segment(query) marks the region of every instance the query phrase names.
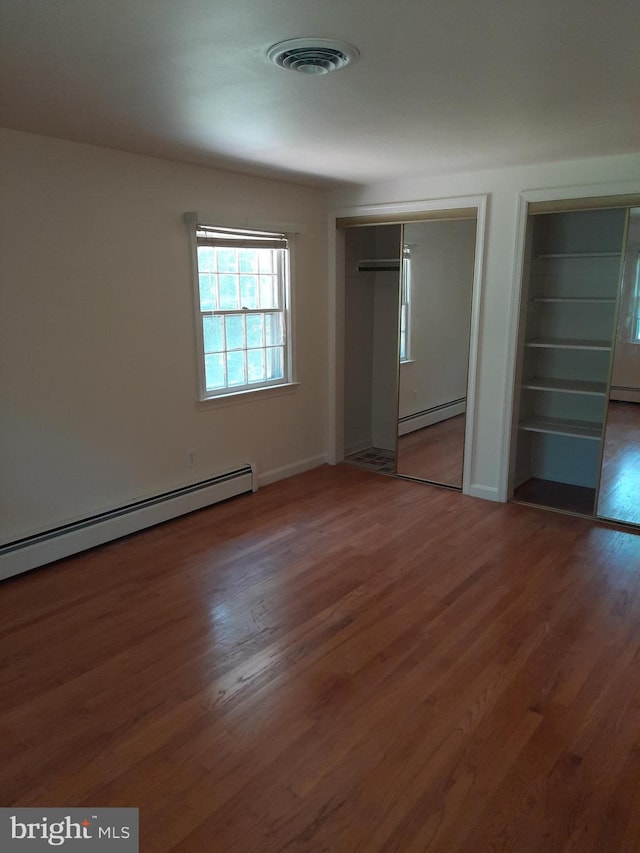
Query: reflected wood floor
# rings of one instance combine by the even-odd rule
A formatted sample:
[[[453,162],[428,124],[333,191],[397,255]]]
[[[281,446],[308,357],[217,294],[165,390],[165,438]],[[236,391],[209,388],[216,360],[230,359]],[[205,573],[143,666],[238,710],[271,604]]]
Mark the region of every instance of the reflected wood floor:
[[[608,409],[601,483],[598,504],[598,515],[640,525],[640,404],[615,401],[610,401]]]
[[[326,466],[2,584],[0,588],[1,677],[0,803],[4,806],[139,806],[143,850],[212,853],[480,851],[603,853],[640,850],[640,536],[529,507],[480,501],[449,491],[343,466]]]
[[[398,473],[460,488],[462,484],[465,421],[465,415],[459,415],[405,435],[398,438],[398,452],[397,469]]]

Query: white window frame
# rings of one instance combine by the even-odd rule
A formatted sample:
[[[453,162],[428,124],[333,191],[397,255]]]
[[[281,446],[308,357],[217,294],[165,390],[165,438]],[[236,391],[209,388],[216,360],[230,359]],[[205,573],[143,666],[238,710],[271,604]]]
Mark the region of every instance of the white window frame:
[[[190,213],[184,215],[190,229],[192,251],[194,308],[196,332],[199,400],[204,401],[230,399],[270,389],[277,389],[293,385],[293,338],[291,300],[291,272],[293,264],[292,234],[280,229],[224,226],[216,226],[197,214]],[[218,316],[240,316],[274,314],[280,314],[283,330],[283,376],[275,378],[216,388],[207,389],[205,363],[206,358],[203,322],[205,317]],[[280,256],[278,275],[280,306],[273,308],[248,308],[203,310],[201,303],[198,252],[198,245],[211,245],[198,238],[198,233],[210,232],[206,235],[219,244],[238,248],[273,248],[275,243],[282,243],[283,252]],[[246,353],[248,348],[237,350]]]

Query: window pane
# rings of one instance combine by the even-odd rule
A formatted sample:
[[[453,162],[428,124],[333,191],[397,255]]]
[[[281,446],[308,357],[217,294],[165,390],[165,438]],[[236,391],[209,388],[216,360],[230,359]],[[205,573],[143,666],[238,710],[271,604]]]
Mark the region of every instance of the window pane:
[[[198,269],[204,272],[211,271],[215,271],[215,260],[214,249],[211,247],[206,247],[202,246],[197,248]]]
[[[200,306],[201,311],[211,311],[216,310],[215,278],[207,273],[199,273],[199,280]]]
[[[273,250],[266,249],[258,250],[259,270],[262,273],[269,273],[273,272],[273,258],[274,254]]]
[[[241,273],[249,273],[258,272],[258,265],[257,250],[253,249],[240,249],[238,253],[239,255],[239,269]]]
[[[233,275],[220,275],[219,280],[220,310],[231,310],[239,308],[238,277]]]
[[[265,371],[265,351],[262,349],[257,349],[247,351],[248,381],[253,382],[264,381],[266,376]]]
[[[203,362],[207,395],[214,397],[225,391],[237,392],[247,388],[256,388],[286,379],[286,349],[287,334],[285,306],[286,281],[284,277],[288,251],[263,247],[247,248],[235,245],[231,239],[228,245],[197,246],[198,278],[197,283],[202,334],[202,349],[200,355]]]
[[[245,351],[236,351],[227,353],[228,386],[242,385],[246,384],[245,359]]]
[[[247,347],[252,348],[264,346],[264,315],[258,314],[249,314],[246,318],[246,325]]]
[[[265,343],[267,346],[274,345],[282,345],[284,342],[282,316],[281,314],[267,314],[265,317]]]
[[[225,318],[226,336],[226,350],[233,350],[242,349],[245,347],[244,334],[244,316],[232,315]]]
[[[241,307],[251,309],[255,309],[259,307],[258,302],[258,283],[256,275],[240,275]]]
[[[233,248],[217,248],[215,251],[217,259],[217,268],[219,272],[224,273],[237,272],[237,250]]]
[[[210,354],[205,356],[205,384],[208,391],[225,387],[224,354]]]
[[[221,352],[224,350],[223,327],[222,317],[218,316],[214,317],[203,317],[203,327],[204,349],[206,353],[215,352]]]
[[[276,295],[274,285],[274,276],[268,275],[260,275],[260,308],[271,308],[278,307],[276,300]]]
[[[283,348],[276,347],[266,349],[266,368],[267,378],[268,380],[283,378],[284,376],[284,367]]]

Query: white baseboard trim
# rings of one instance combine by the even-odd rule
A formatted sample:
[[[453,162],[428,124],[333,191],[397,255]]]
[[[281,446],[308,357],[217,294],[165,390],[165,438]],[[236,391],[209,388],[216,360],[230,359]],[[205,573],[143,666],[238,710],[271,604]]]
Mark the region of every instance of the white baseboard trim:
[[[462,414],[466,411],[466,400],[463,399],[428,410],[408,416],[400,420],[398,430],[398,435],[401,436],[456,416]]]
[[[626,402],[640,403],[640,389],[616,387],[612,385],[610,392],[610,399],[615,401]]]
[[[499,490],[495,487],[490,487],[479,484],[472,484],[466,492],[469,496],[491,501],[504,503],[506,501],[499,495]]]
[[[258,473],[257,479],[259,487],[265,486],[278,481],[307,471],[327,463],[326,455],[322,454],[294,462],[288,465],[273,469],[262,473]]]

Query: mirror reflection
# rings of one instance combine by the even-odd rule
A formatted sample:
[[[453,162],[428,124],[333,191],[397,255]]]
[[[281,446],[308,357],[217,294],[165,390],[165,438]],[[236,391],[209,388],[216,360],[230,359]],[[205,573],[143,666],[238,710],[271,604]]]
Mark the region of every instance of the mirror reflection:
[[[403,253],[401,299],[399,401],[398,415],[397,474],[457,488],[462,488],[466,402],[476,231],[476,219],[406,223],[403,227]]]
[[[624,261],[610,394],[608,406],[597,514],[603,518],[640,525],[640,207],[630,210],[628,235]]]

